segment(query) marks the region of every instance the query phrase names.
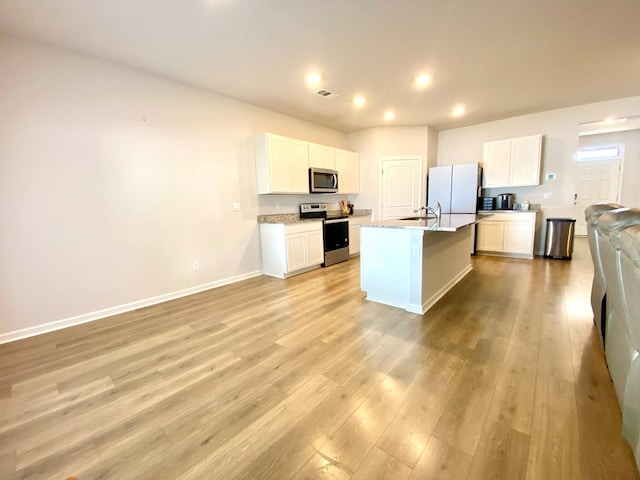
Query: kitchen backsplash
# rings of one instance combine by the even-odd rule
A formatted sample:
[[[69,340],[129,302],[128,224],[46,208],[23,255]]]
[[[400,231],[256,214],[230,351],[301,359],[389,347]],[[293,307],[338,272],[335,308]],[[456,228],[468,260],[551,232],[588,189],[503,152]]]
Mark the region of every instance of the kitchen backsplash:
[[[326,203],[330,211],[341,209],[340,202],[342,200],[350,201],[355,204],[356,208],[358,207],[357,202],[352,199],[350,200],[348,195],[332,194],[311,194],[307,195],[259,195],[259,215],[268,215],[292,213],[298,213],[300,203]]]

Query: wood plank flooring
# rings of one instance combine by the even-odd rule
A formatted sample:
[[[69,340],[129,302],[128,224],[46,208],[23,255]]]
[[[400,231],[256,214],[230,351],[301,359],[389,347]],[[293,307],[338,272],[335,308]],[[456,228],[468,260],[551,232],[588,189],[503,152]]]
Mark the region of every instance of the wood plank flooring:
[[[262,277],[76,327],[0,346],[0,479],[61,479],[73,475],[80,479],[362,479],[531,480],[640,479],[629,447],[620,436],[621,416],[590,312],[591,263],[585,239],[577,239],[573,261],[536,259],[532,261],[486,257],[473,258],[474,270],[423,317],[365,300],[359,288],[359,261],[355,260],[285,280]]]

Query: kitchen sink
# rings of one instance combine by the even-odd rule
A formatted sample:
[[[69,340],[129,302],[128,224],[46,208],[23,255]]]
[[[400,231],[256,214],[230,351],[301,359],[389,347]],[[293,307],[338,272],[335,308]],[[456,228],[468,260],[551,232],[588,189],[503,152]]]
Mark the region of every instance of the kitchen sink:
[[[397,220],[421,220],[434,219],[437,217],[433,216],[415,216],[411,217],[400,218]]]

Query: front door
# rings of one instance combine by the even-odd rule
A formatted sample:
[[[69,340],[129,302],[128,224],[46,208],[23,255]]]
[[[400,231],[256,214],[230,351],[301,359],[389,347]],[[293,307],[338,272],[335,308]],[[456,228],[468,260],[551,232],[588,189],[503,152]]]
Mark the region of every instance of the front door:
[[[592,204],[618,202],[619,200],[620,174],[620,159],[584,162],[577,163],[577,172],[576,187],[574,198],[576,225],[576,235],[586,235],[587,233],[584,212],[586,208]]]
[[[381,158],[382,169],[381,174],[381,211],[383,220],[415,216],[414,210],[424,205],[425,197],[423,193],[422,172],[422,157],[399,157],[397,158]]]

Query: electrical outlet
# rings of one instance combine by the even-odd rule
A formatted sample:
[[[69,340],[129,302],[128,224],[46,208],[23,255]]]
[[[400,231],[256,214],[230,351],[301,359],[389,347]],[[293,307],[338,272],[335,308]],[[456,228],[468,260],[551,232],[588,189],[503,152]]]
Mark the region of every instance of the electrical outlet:
[[[193,272],[194,271],[199,271],[200,269],[200,265],[198,260],[194,260],[192,263]]]
[[[418,256],[420,253],[420,247],[418,244],[414,244],[413,246],[412,244],[412,255],[414,256]]]
[[[240,203],[238,202],[233,202],[232,205],[232,211],[237,212],[241,211],[240,210]]]

